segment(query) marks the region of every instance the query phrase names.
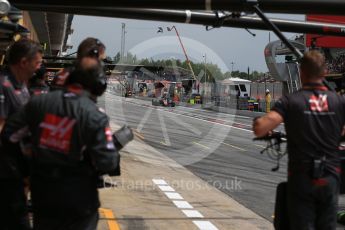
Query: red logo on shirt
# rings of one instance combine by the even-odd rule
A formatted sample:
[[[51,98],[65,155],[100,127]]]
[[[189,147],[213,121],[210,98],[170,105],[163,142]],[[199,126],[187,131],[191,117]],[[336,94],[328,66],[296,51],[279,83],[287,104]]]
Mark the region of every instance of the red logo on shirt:
[[[106,127],[105,130],[105,132],[106,138],[108,142],[112,142],[113,141],[112,137],[112,133],[110,127]]]
[[[328,110],[328,106],[327,95],[318,95],[318,97],[314,95],[311,95],[310,100],[309,98],[310,108],[311,111],[320,112],[327,112]]]
[[[37,89],[33,91],[33,94],[36,95],[47,94],[48,92],[49,91],[38,89]]]
[[[10,81],[6,80],[3,82],[3,86],[8,88],[11,87],[12,87],[12,85]]]
[[[71,119],[67,117],[61,117],[51,114],[46,114],[44,121],[40,124],[40,128],[42,128],[42,131],[40,139],[40,146],[64,153],[68,153],[70,148],[71,136],[72,136],[73,128],[76,122],[76,119]]]
[[[116,148],[114,146],[112,133],[110,127],[106,127],[105,130],[105,134],[107,142],[107,145],[106,145],[108,149],[112,149]]]

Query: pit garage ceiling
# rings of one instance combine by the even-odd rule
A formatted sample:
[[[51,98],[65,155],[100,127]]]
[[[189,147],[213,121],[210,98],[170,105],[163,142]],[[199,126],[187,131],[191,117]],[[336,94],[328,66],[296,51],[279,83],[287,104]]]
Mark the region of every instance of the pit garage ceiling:
[[[36,12],[30,12],[30,16],[35,29],[41,43],[46,43],[47,51],[47,55],[54,55],[54,56],[58,55],[62,52],[66,51],[67,36],[71,33],[71,26],[73,18],[73,15],[56,13]]]

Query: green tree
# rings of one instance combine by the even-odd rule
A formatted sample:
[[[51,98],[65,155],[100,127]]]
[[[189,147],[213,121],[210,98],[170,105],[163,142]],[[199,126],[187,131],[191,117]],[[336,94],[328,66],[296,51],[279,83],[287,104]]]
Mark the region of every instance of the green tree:
[[[113,59],[114,63],[119,63],[120,59],[120,55],[121,57],[120,52],[116,52],[118,53],[115,55]]]
[[[172,67],[177,66],[185,69],[189,71],[190,70],[186,60],[174,59],[160,59],[154,60],[156,59],[150,58],[138,59],[137,56],[132,54],[133,53],[128,52],[127,55],[122,62],[125,64],[136,64],[157,66]],[[207,63],[206,66],[206,71],[207,75],[206,80],[207,81],[223,80],[232,77],[236,77],[244,79],[248,79],[248,72],[241,72],[237,70],[232,72],[228,71],[223,73],[217,64]],[[190,62],[192,67],[195,75],[199,78],[200,81],[204,82],[205,70],[205,63],[201,62],[200,63]],[[249,80],[254,81],[260,79],[265,74],[257,71],[253,71],[249,76]],[[113,59],[115,63],[120,63],[120,54],[118,51]]]
[[[240,72],[239,74],[239,78],[244,79],[250,80],[248,78],[248,73],[244,72]]]
[[[239,78],[240,77],[240,73],[237,69],[236,71],[232,71],[231,74],[233,78]]]
[[[150,65],[150,61],[146,58],[145,59],[141,59],[140,62],[141,65]]]
[[[230,71],[228,71],[223,74],[223,79],[231,78],[232,76]]]

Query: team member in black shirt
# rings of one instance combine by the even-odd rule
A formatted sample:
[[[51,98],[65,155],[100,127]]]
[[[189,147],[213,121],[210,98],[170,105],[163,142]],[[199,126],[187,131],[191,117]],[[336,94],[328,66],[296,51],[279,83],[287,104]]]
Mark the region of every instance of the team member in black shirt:
[[[23,39],[14,43],[9,50],[7,56],[7,60],[8,66],[3,73],[0,74],[0,131],[7,117],[15,112],[20,108],[28,101],[30,96],[27,87],[27,82],[40,67],[42,62],[42,50],[40,44],[27,39]]]
[[[40,67],[42,60],[42,52],[40,44],[27,39],[23,39],[14,43],[10,48],[7,54],[7,58],[8,66],[4,72],[0,74],[0,130],[10,116],[11,116],[21,108],[28,102],[30,96],[27,88],[26,83],[33,75],[36,70]],[[28,229],[28,224],[26,211],[26,199],[24,195],[23,184],[23,176],[18,168],[25,164],[15,156],[13,148],[5,150],[0,143],[0,217],[1,229]]]
[[[308,229],[336,229],[336,216],[338,197],[339,184],[340,160],[338,154],[338,148],[345,120],[345,103],[343,98],[334,92],[328,90],[322,83],[325,70],[325,61],[323,55],[316,51],[310,51],[305,54],[301,61],[300,69],[301,73],[302,89],[292,94],[284,96],[276,103],[271,112],[260,118],[255,120],[253,127],[255,135],[259,137],[267,134],[281,123],[284,122],[287,135],[287,144],[289,160],[288,163],[288,187],[287,191],[289,222],[291,230]]]

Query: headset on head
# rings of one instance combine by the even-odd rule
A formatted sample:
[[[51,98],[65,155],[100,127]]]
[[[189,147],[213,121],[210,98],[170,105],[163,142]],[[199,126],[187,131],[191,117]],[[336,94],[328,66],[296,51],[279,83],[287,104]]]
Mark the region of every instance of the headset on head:
[[[95,47],[94,45],[88,54],[89,57],[94,57],[98,59],[99,59],[100,55],[100,48],[105,46],[103,44],[100,40],[96,39],[95,38],[96,42]]]
[[[92,46],[86,57],[96,58],[99,62],[99,68],[97,68],[93,69],[88,72],[84,72],[77,68],[73,74],[84,74],[89,76],[84,76],[89,78],[88,80],[92,79],[92,83],[90,87],[89,86],[90,93],[96,96],[101,96],[105,91],[107,87],[107,78],[104,71],[103,62],[102,60],[99,60],[100,54],[100,48],[104,47],[103,43],[97,39],[94,40],[96,40],[96,44]]]
[[[95,85],[92,90],[91,88],[91,93],[96,96],[101,96],[105,91],[107,87],[107,80],[103,67],[103,61],[101,60],[99,60],[102,70],[99,71],[98,76],[96,79]],[[90,57],[94,57],[98,59],[99,59],[100,55],[100,48],[105,46],[104,45],[100,40],[96,39],[96,46],[91,49],[89,55]]]

